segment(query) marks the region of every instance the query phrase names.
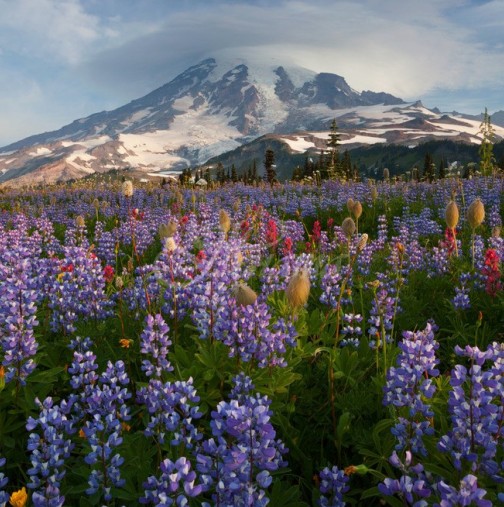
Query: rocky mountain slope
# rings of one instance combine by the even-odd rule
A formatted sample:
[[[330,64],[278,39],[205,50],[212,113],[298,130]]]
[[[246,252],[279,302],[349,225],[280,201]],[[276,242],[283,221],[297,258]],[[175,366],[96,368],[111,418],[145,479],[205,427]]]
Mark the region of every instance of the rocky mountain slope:
[[[302,152],[309,148],[323,148],[327,139],[329,126],[333,118],[337,119],[343,145],[348,148],[377,143],[395,143],[414,145],[426,140],[444,138],[478,144],[480,119],[456,113],[446,114],[425,108],[420,102],[409,103],[384,92],[354,91],[342,76],[326,73],[315,73],[306,69],[273,63],[209,58],[189,68],[171,81],[145,96],[112,111],[104,111],[75,121],[55,131],[32,136],[0,149],[0,182],[12,185],[47,183],[118,169],[132,168],[153,175],[201,165],[211,158],[244,145],[263,135],[272,134],[294,152]],[[504,128],[496,126],[496,138],[504,138]]]

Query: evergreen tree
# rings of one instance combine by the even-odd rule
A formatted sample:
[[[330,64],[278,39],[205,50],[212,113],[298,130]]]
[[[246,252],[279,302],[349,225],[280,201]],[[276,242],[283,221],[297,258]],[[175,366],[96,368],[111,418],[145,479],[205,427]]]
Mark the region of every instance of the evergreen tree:
[[[339,135],[336,119],[333,119],[330,128],[329,138],[327,144],[329,152],[329,158],[327,166],[328,178],[333,179],[338,176],[342,177],[339,170],[339,156],[338,147],[340,139],[340,133]]]
[[[446,176],[446,172],[447,166],[446,161],[444,157],[441,157],[441,162],[440,160],[438,175],[439,179],[444,179]]]
[[[350,155],[348,151],[349,150],[345,150],[341,163],[341,174],[343,175],[344,179],[348,181],[352,179],[353,174],[352,173],[352,164]]]
[[[306,178],[311,177],[313,176],[314,168],[312,159],[309,157],[305,157],[305,159],[303,171],[303,177]]]
[[[238,181],[238,177],[236,168],[234,164],[232,164],[231,171],[231,179],[233,182],[237,182]]]
[[[253,161],[251,177],[251,181],[252,183],[256,181],[257,179],[257,163],[255,158]]]
[[[425,154],[424,163],[423,175],[426,181],[432,182],[435,178],[435,165],[433,161],[432,155],[428,152]]]
[[[302,169],[299,165],[295,167],[293,171],[292,178],[293,181],[301,181],[303,178],[303,171]]]
[[[480,163],[480,171],[485,176],[492,174],[495,161],[493,155],[494,130],[491,124],[491,118],[487,111],[486,107],[482,122],[480,126],[479,133],[482,137],[481,145],[479,149]]]
[[[320,152],[318,160],[316,166],[316,170],[319,171],[322,179],[328,179],[329,175],[329,172],[326,160],[326,157],[323,148]]]
[[[266,175],[266,181],[272,185],[276,180],[275,152],[271,149],[267,149],[265,153],[265,157],[264,164]]]

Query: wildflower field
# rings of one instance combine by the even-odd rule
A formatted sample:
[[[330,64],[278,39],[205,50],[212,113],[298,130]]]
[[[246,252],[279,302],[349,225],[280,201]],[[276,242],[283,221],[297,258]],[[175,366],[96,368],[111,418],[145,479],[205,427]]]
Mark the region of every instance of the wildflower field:
[[[502,268],[504,245],[501,229],[504,206],[504,179],[479,177],[471,180],[448,179],[432,183],[402,182],[295,184],[256,187],[237,184],[206,190],[125,184],[89,187],[84,184],[36,191],[8,191],[0,196],[0,506],[133,506],[137,505],[246,506],[485,506],[504,504],[504,298]]]

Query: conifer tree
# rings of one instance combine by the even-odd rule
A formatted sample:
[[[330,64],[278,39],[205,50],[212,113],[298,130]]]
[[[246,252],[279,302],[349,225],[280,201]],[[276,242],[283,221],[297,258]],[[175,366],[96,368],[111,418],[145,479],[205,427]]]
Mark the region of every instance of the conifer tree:
[[[334,179],[339,176],[340,178],[341,176],[339,169],[339,156],[338,147],[340,139],[340,133],[339,135],[336,119],[333,119],[330,128],[329,138],[327,144],[329,152],[329,157],[327,166],[327,170],[329,179]]]
[[[423,174],[426,181],[432,182],[435,178],[435,167],[432,156],[428,151],[425,155],[424,161],[424,165]]]
[[[441,157],[441,162],[440,160],[438,175],[439,179],[444,179],[446,176],[446,161],[444,157]]]
[[[487,111],[487,107],[485,110],[482,122],[480,126],[479,133],[482,137],[481,145],[479,149],[480,163],[480,171],[485,176],[492,174],[494,166],[493,148],[494,136],[494,130],[491,124],[491,118]]]
[[[341,172],[344,178],[344,179],[348,181],[352,179],[353,174],[352,173],[352,164],[350,155],[348,151],[349,150],[345,150],[341,163]]]
[[[275,159],[275,155],[273,149],[266,149],[265,156],[264,165],[266,173],[266,179],[272,186],[276,179]]]

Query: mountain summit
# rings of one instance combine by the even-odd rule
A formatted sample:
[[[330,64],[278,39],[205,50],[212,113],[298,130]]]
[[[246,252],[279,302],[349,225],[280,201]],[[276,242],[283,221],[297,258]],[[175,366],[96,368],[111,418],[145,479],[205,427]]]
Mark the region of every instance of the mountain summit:
[[[19,184],[51,182],[84,176],[91,173],[131,167],[149,173],[181,169],[202,164],[213,157],[241,146],[265,134],[285,135],[305,131],[327,131],[333,118],[338,118],[339,127],[354,129],[377,121],[397,124],[400,111],[412,105],[385,92],[355,91],[348,85],[343,77],[328,73],[316,73],[296,66],[252,62],[244,59],[224,59],[208,58],[189,68],[169,82],[148,94],[114,110],[101,112],[75,121],[55,131],[31,136],[0,149],[0,181]],[[431,112],[413,107],[402,120],[425,122]]]

